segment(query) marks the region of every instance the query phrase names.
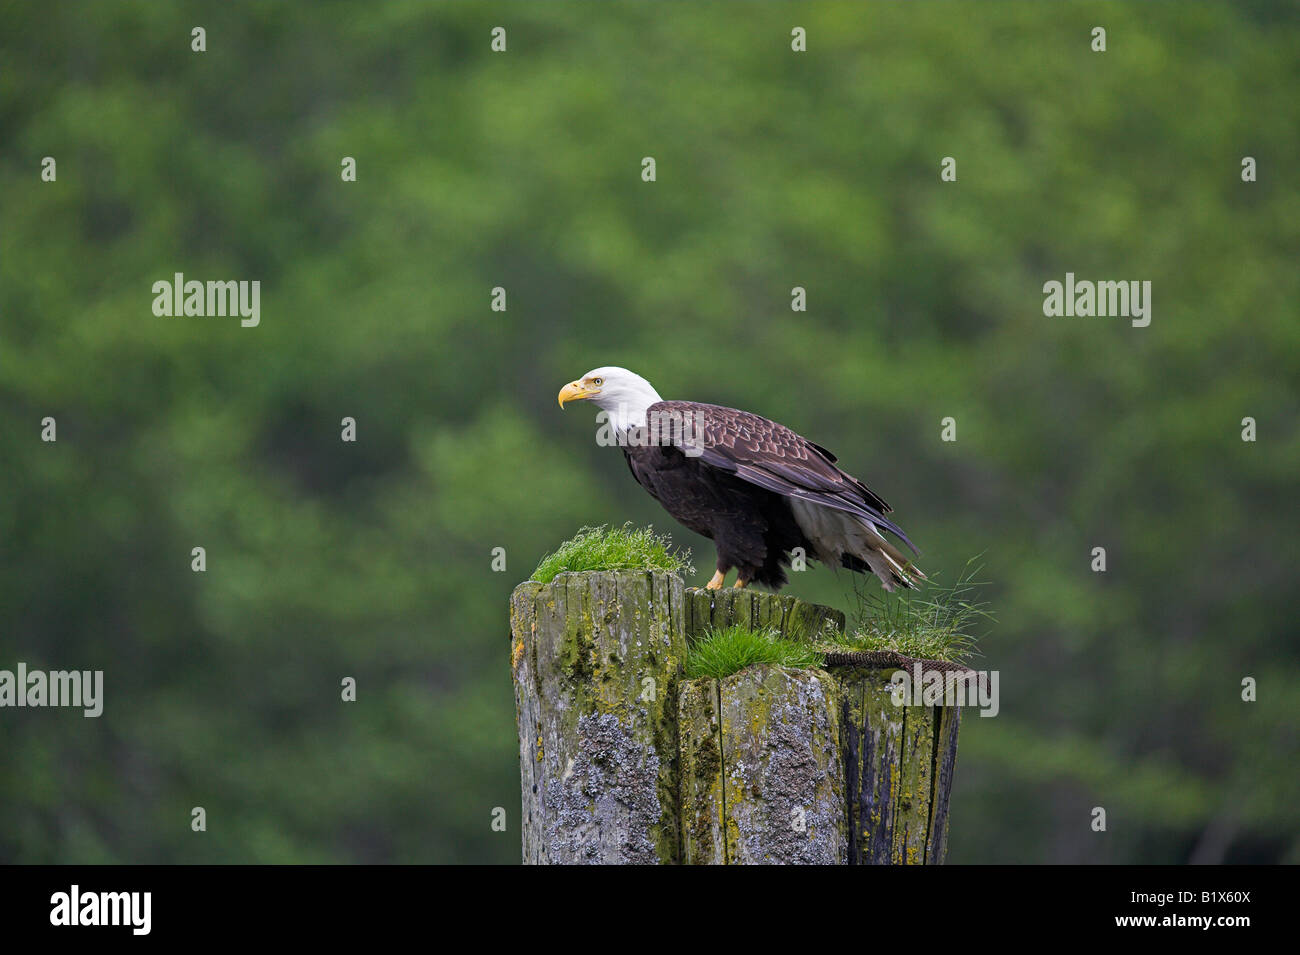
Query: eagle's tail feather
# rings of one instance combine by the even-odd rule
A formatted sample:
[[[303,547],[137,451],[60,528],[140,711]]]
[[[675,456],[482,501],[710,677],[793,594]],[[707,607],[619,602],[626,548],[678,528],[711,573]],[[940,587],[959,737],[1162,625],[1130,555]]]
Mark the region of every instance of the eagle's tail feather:
[[[916,578],[920,580],[928,579],[925,574],[894,546],[882,538],[875,542],[877,548],[885,557],[894,571],[902,580],[906,586],[914,588],[915,584],[910,578]]]
[[[813,544],[819,556],[833,566],[837,564],[858,572],[875,574],[887,592],[897,587],[916,588],[916,580],[925,580],[926,576],[869,521],[836,509],[795,500],[791,504],[793,513],[806,538]]]

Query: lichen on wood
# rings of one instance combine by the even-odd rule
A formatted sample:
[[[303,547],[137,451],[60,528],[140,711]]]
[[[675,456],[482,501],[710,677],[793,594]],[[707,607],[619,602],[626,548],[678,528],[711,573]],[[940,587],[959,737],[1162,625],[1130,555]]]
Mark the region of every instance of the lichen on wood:
[[[637,571],[561,574],[548,584],[524,583],[512,597],[512,651],[520,744],[524,861],[535,863],[658,863],[678,860],[676,694],[685,649],[681,579],[674,575]]]
[[[726,848],[728,864],[800,863],[807,864],[843,864],[846,858],[846,813],[839,740],[839,698],[834,682],[825,671],[757,666],[719,681],[721,751],[727,838]]]
[[[680,797],[682,861],[688,864],[726,864],[725,813],[717,679],[684,680],[679,689],[678,720],[680,752]]]
[[[844,615],[832,609],[752,590],[689,590],[671,573],[624,571],[562,574],[549,584],[523,583],[512,597],[512,664],[519,724],[525,862],[606,862],[932,864],[943,861],[960,709],[946,706],[896,706],[889,677],[898,667],[830,666],[823,670],[754,665],[722,679],[685,680],[681,674],[689,639],[732,625],[777,629],[785,638],[820,644],[844,630]]]
[[[956,737],[960,714],[959,707],[918,705],[900,706],[892,700],[891,670],[847,667],[834,669],[843,697],[843,751],[849,812],[849,860],[851,864],[940,864],[946,856],[948,802],[956,756]]]

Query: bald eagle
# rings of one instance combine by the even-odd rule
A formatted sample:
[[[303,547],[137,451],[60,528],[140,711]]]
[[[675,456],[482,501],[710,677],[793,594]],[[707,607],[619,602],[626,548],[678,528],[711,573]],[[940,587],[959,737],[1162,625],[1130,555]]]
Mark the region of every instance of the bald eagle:
[[[785,570],[796,547],[807,557],[862,573],[872,572],[889,592],[900,586],[910,588],[926,576],[883,535],[887,530],[919,554],[903,530],[886,516],[892,509],[875,493],[836,465],[836,455],[780,424],[746,411],[690,401],[664,401],[648,381],[627,369],[607,365],[565,385],[557,395],[561,407],[574,400],[590,400],[602,409],[601,421],[609,443],[620,445],[633,476],[680,524],[714,541],[717,552],[716,572],[706,587],[719,590],[731,568],[737,568],[736,588],[753,582],[778,590],[787,582]]]

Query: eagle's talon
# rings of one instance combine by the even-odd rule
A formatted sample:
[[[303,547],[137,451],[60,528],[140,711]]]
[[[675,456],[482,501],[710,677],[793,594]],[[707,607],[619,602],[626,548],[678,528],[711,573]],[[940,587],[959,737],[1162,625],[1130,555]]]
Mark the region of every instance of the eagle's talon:
[[[723,587],[725,579],[724,571],[717,571],[706,585],[706,589],[713,590],[719,590]]]

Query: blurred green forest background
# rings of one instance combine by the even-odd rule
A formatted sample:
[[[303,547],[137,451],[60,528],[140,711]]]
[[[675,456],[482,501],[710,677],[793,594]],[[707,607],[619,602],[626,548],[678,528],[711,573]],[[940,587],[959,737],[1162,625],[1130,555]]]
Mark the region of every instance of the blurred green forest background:
[[[743,407],[780,420],[827,447],[890,502],[942,581],[982,551],[996,623],[982,639],[982,666],[1001,670],[1001,715],[964,720],[951,824],[951,862],[1300,861],[1300,666],[1296,601],[1300,254],[1300,15],[1295,4],[206,3],[7,3],[0,18],[0,667],[104,669],[106,708],[98,720],[74,710],[0,710],[0,862],[516,862],[519,856],[517,748],[508,662],[507,597],[542,555],[585,523],[652,523],[695,551],[699,585],[711,571],[712,545],[679,529],[631,479],[618,451],[595,446],[590,408],[556,409],[558,387],[596,365],[620,363],[646,375],[664,395]],[[1042,285],[1070,271],[1080,278],[1153,282],[1153,321],[1044,317]],[[261,280],[261,320],[154,317],[152,284],[177,272],[191,278]],[[849,609],[852,581],[821,568],[793,578],[791,593]],[[1090,831],[1092,806],[1107,808],[1109,832]],[[58,443],[40,441],[42,417],[57,418]],[[358,702],[340,702],[342,677],[357,678]],[[507,28],[508,53],[489,50],[494,26]],[[1240,701],[1243,677],[1259,681],[1258,703]],[[1242,156],[1257,158],[1258,182],[1242,183]],[[207,548],[207,573],[190,571],[192,547]],[[807,288],[808,312],[791,312],[792,287]],[[357,419],[358,442],[340,441],[342,417]],[[1093,547],[1107,548],[1108,572],[1090,571]],[[492,287],[507,288],[508,311],[489,309]],[[807,29],[807,53],[790,51],[793,26]],[[207,833],[190,831],[193,806],[207,809]],[[943,156],[957,159],[957,182],[939,180]],[[56,157],[57,182],[40,181],[42,157]],[[340,181],[342,157],[356,157],[357,182]],[[507,572],[491,572],[491,548],[506,547]],[[1093,26],[1107,28],[1107,52],[1090,50]],[[192,27],[206,28],[207,52],[191,52]],[[643,156],[657,159],[657,182],[641,181]],[[491,831],[496,806],[509,810],[509,831]],[[1241,440],[1244,416],[1258,420],[1258,442]],[[957,420],[957,441],[939,440],[945,416]]]

